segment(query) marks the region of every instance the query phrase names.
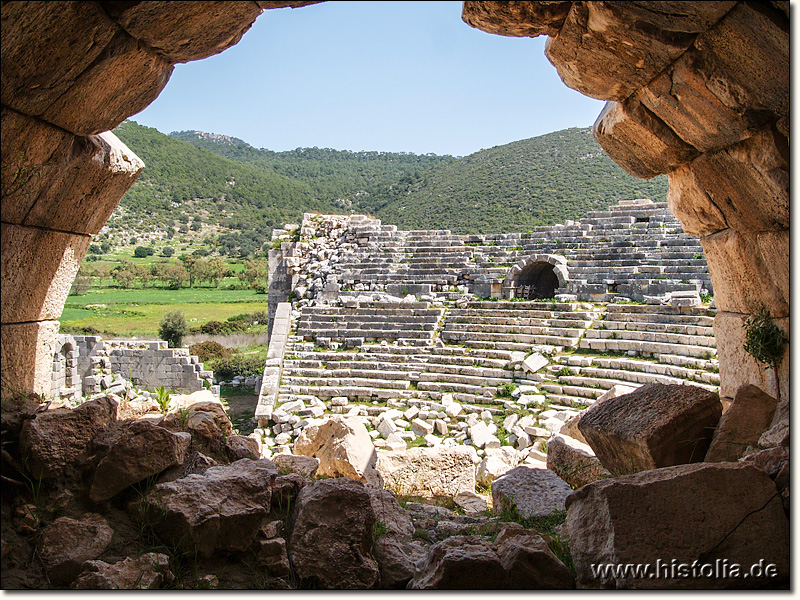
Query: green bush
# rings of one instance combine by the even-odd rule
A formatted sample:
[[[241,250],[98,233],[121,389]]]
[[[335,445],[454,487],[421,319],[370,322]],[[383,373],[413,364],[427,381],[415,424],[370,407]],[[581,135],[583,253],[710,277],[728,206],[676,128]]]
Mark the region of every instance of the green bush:
[[[159,335],[162,340],[168,341],[169,347],[180,347],[184,337],[189,331],[187,322],[183,312],[175,310],[166,313],[160,322]]]
[[[784,347],[789,341],[783,330],[774,323],[768,309],[762,307],[759,315],[748,318],[744,325],[746,329],[746,342],[743,349],[764,365],[766,369],[772,368],[776,370],[783,358],[784,352]]]
[[[204,363],[207,361],[218,358],[228,358],[232,356],[231,350],[216,342],[210,340],[189,346],[190,354],[198,356],[199,360]]]
[[[149,247],[141,246],[137,246],[134,251],[134,257],[139,258],[144,258],[150,256],[154,254],[154,249]]]
[[[263,373],[265,360],[261,355],[234,355],[229,358],[222,358],[214,360],[210,365],[218,380],[229,380],[236,376],[242,376],[259,375]]]
[[[165,246],[162,250],[161,255],[165,257],[170,257],[174,255],[174,250],[173,248],[169,246]]]
[[[209,335],[223,335],[246,332],[249,326],[249,322],[240,320],[221,322],[212,319],[200,327],[199,332]]]

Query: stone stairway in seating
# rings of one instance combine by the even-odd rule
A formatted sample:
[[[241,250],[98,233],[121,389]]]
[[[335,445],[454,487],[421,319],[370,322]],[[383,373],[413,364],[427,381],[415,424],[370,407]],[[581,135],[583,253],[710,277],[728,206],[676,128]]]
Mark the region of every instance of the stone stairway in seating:
[[[446,342],[465,345],[470,348],[487,348],[528,352],[533,345],[547,345],[562,348],[576,348],[582,335],[598,316],[597,312],[579,309],[579,304],[547,302],[484,302],[469,302],[464,308],[451,308],[445,322],[441,337]]]
[[[719,385],[718,365],[713,327],[714,310],[708,308],[614,304],[608,306],[603,318],[596,321],[580,342],[580,350],[615,355],[605,356],[586,354],[563,355],[556,357],[556,364],[549,366],[550,379],[538,384],[552,402],[563,405],[590,404],[607,390],[617,384],[633,387],[648,383],[693,384],[716,392]]]
[[[297,329],[297,335],[307,340],[313,340],[325,345],[333,341],[341,342],[350,347],[359,346],[365,342],[373,342],[381,340],[395,340],[413,344],[430,344],[437,329],[439,321],[444,313],[444,308],[431,308],[428,302],[396,303],[375,302],[352,307],[327,306],[307,307],[303,310]]]
[[[401,346],[388,344],[366,344],[352,351],[326,350],[295,337],[284,359],[283,374],[279,396],[279,403],[313,394],[325,402],[344,395],[350,402],[399,401],[408,407],[441,400],[443,394],[451,394],[453,399],[476,411],[495,405],[502,409],[505,403],[497,398],[500,385],[513,379],[513,372],[505,369],[509,360],[509,352],[487,350],[472,352],[460,348],[444,347]]]

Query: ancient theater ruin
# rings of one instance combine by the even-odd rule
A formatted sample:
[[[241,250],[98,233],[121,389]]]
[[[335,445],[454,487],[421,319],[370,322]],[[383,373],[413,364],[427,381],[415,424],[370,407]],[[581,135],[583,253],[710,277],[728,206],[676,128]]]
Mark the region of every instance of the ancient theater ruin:
[[[158,97],[176,64],[203,59],[236,44],[263,10],[289,7],[315,11],[314,2],[6,2],[2,4],[2,443],[2,587],[35,589],[225,588],[274,589],[688,589],[787,588],[789,584],[789,1],[635,2],[504,2],[466,0],[461,17],[467,24],[493,35],[548,38],[545,54],[567,86],[606,102],[593,133],[609,156],[635,177],[669,176],[668,208],[635,199],[575,221],[529,233],[457,237],[446,231],[402,232],[368,217],[313,215],[275,235],[280,247],[270,254],[271,337],[252,437],[237,435],[223,406],[210,392],[138,399],[93,390],[74,408],[51,406],[45,397],[55,388],[69,395],[82,376],[81,339],[58,338],[59,320],[72,282],[90,243],[145,165],[110,131]],[[595,567],[630,564],[657,570],[658,576]],[[697,302],[713,291],[714,307]]]

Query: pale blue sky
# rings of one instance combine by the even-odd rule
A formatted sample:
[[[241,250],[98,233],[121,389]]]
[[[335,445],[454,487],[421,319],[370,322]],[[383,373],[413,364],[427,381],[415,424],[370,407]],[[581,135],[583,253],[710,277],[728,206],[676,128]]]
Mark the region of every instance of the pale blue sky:
[[[604,104],[566,88],[544,55],[544,38],[513,38],[491,35],[470,27],[461,21],[461,2],[355,2],[333,1],[303,8],[266,10],[236,46],[205,60],[176,66],[170,82],[157,100],[132,120],[165,132],[189,129],[232,135],[258,147],[280,150],[308,147],[465,155],[487,148],[570,127],[590,127]]]

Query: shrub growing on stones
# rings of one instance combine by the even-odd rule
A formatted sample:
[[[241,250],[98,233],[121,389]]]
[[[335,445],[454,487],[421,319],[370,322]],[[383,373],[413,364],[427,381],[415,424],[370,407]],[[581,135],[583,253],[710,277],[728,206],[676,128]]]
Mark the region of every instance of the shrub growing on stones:
[[[162,319],[160,323],[159,334],[160,338],[168,342],[169,347],[180,347],[184,337],[189,332],[188,324],[184,315],[181,311],[168,311]]]
[[[244,377],[263,374],[264,368],[264,358],[258,355],[235,355],[229,358],[221,358],[213,361],[211,368],[218,380],[228,380],[240,375]]]
[[[189,346],[190,354],[198,356],[199,360],[203,362],[218,358],[230,358],[232,354],[231,350],[216,342],[210,340]]]

